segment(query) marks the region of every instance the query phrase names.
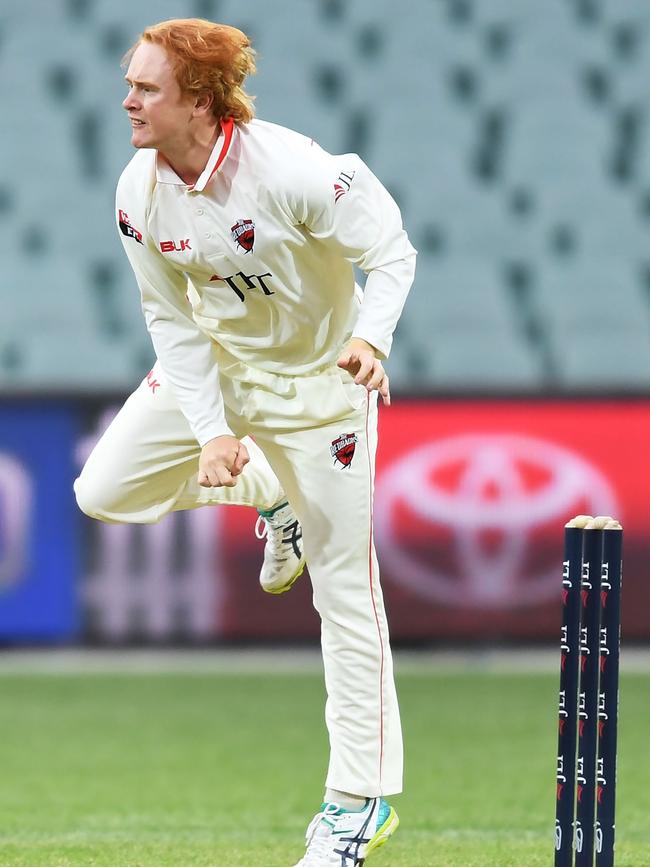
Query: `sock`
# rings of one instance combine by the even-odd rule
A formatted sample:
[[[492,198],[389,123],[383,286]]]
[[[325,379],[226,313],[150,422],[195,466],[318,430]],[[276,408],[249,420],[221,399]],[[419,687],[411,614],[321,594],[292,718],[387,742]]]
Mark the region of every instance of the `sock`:
[[[353,812],[360,812],[365,806],[367,801],[366,797],[358,796],[328,788],[325,793],[324,800],[328,803],[335,803],[344,809]]]

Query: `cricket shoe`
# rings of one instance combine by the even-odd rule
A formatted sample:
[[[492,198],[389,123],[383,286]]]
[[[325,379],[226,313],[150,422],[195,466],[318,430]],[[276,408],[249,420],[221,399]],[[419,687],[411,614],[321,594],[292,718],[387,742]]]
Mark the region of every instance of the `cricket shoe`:
[[[304,857],[293,867],[360,867],[372,852],[387,842],[399,825],[399,819],[394,809],[382,798],[367,799],[364,809],[357,812],[345,810],[335,803],[324,803],[308,827],[306,835],[306,851]]]
[[[258,510],[259,514],[255,530],[257,538],[266,540],[263,563],[259,579],[263,590],[272,594],[279,594],[288,591],[304,570],[305,562],[302,539],[302,529],[288,501],[283,502],[269,511]]]

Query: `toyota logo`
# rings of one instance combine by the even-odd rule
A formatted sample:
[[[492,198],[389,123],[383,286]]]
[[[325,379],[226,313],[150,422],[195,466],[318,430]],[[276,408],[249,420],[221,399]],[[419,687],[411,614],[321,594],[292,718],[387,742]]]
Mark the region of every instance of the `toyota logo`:
[[[378,477],[375,513],[376,538],[382,561],[392,578],[429,601],[462,607],[501,608],[535,604],[557,596],[562,525],[573,513],[620,514],[620,508],[610,484],[600,471],[572,450],[544,440],[523,435],[485,434],[459,435],[426,444],[399,458]]]

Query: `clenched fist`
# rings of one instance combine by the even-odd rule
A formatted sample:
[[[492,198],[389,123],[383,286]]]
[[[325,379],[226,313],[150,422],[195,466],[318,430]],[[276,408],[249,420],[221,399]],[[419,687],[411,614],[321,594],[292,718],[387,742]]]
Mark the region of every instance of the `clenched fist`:
[[[199,461],[198,483],[204,487],[218,487],[223,486],[234,487],[237,481],[236,477],[241,474],[243,468],[250,460],[247,449],[236,437],[226,435],[215,438],[207,442],[202,449]]]

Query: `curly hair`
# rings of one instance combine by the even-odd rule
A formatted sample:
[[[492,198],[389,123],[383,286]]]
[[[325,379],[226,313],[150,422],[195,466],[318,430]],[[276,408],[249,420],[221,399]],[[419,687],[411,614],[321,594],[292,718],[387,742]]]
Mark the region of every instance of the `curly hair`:
[[[167,52],[180,88],[184,93],[197,94],[207,91],[213,94],[213,113],[217,119],[230,117],[237,123],[246,123],[254,117],[253,98],[243,90],[243,83],[247,75],[256,73],[255,52],[246,34],[234,27],[196,18],[167,20],[146,28],[122,60],[122,66],[128,65],[139,44],[146,42],[160,45]]]

